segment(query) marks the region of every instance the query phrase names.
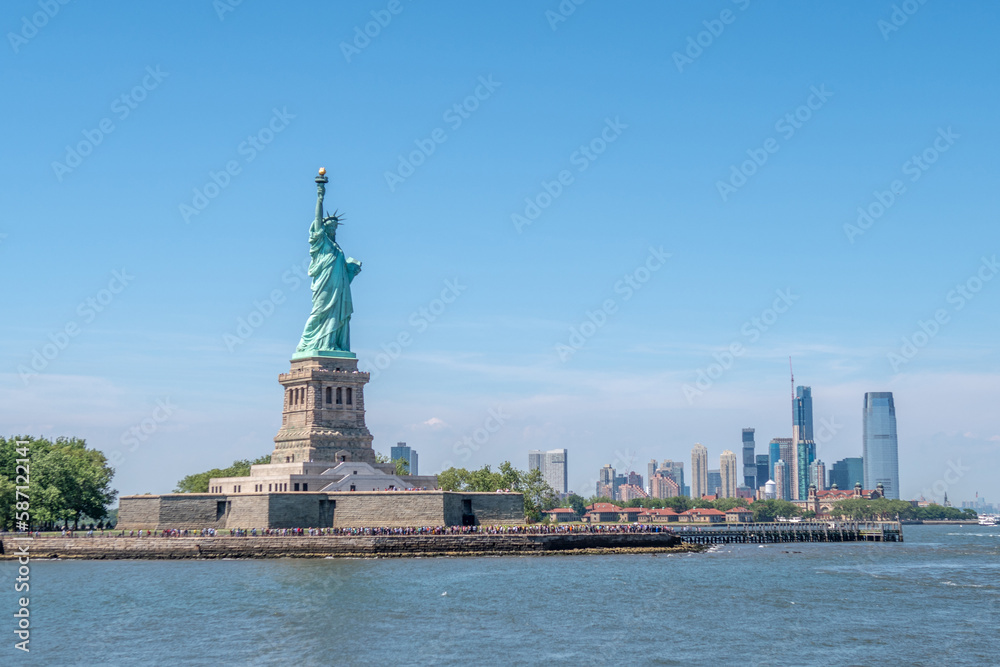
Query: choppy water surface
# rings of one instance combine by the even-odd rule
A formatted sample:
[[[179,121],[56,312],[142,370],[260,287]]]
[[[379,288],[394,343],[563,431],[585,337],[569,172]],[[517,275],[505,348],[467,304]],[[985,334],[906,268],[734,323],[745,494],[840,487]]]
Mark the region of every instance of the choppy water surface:
[[[1000,527],[906,526],[904,544],[732,545],[697,555],[576,556],[433,559],[331,560],[33,562],[31,574],[32,651],[28,657],[13,649],[13,621],[7,612],[2,664],[92,665],[259,664],[269,665],[442,664],[548,664],[775,665],[826,664],[857,665],[995,665],[1000,661]],[[1,563],[5,609],[15,610],[15,564]]]

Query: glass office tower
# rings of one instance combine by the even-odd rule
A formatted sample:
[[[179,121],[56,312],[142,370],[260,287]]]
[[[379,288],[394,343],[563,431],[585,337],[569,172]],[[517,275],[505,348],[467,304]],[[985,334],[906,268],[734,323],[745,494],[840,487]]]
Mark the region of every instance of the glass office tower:
[[[755,441],[754,434],[756,429],[750,428],[744,428],[742,431],[742,470],[743,484],[750,489],[756,489],[757,485],[756,480]],[[762,480],[761,484],[768,480]]]
[[[897,424],[892,392],[870,392],[865,394],[863,418],[863,445],[864,489],[875,489],[880,482],[883,486],[886,498],[899,500],[898,455]]]
[[[836,483],[840,490],[845,490],[854,489],[855,483],[859,482],[864,486],[864,472],[863,459],[860,457],[851,457],[840,460],[834,463],[829,473],[829,480],[830,486]]]

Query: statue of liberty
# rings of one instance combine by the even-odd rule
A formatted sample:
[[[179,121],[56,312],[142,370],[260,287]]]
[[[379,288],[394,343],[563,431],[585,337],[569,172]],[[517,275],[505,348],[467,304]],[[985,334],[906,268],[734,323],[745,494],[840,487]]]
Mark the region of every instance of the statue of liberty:
[[[323,204],[327,179],[325,169],[321,168],[316,179],[318,194],[315,218],[311,225],[309,238],[311,259],[308,273],[311,278],[312,300],[312,309],[293,359],[314,356],[340,356],[351,357],[349,324],[353,309],[350,284],[361,269],[361,262],[351,258],[346,258],[336,239],[336,231],[342,219],[336,212],[332,216],[324,214]],[[339,352],[347,354],[328,354],[332,352]]]

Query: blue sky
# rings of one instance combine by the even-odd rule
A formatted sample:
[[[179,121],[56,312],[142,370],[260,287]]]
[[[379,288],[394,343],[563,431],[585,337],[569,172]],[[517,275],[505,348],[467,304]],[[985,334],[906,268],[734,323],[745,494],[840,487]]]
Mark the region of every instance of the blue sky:
[[[569,448],[570,487],[589,496],[601,464],[644,471],[649,458],[689,460],[694,442],[706,444],[712,463],[752,425],[762,453],[769,438],[791,436],[789,355],[797,383],[813,386],[815,417],[836,425],[817,453],[827,464],[860,453],[863,392],[893,390],[898,408],[902,496],[947,490],[951,499],[1000,498],[995,472],[1000,466],[997,251],[998,27],[1000,9],[990,3],[926,4],[861,3],[505,3],[358,2],[294,8],[222,1],[173,6],[67,4],[43,17],[44,1],[3,4],[5,113],[0,260],[5,268],[0,329],[0,424],[5,433],[81,436],[119,461],[115,484],[122,493],[169,491],[183,475],[270,452],[280,421],[279,373],[286,370],[309,310],[309,289],[296,275],[307,255],[317,167],[329,170],[328,206],[347,214],[338,240],[365,268],[354,284],[353,346],[374,377],[367,390],[367,420],[380,452],[403,439],[420,452],[422,472],[510,460],[525,468],[528,449]],[[492,411],[502,413],[504,425],[474,448],[456,446],[483,426]],[[146,424],[138,444],[127,433]]]

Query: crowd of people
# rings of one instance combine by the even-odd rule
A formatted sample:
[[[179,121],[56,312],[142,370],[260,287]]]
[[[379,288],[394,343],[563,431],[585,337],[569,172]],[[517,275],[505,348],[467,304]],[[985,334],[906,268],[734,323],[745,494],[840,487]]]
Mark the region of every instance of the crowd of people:
[[[598,533],[673,533],[673,529],[660,525],[638,524],[517,524],[509,525],[393,527],[311,528],[228,529],[218,530],[214,528],[193,529],[135,530],[99,530],[75,531],[71,529],[62,529],[61,536],[67,538],[82,537],[259,537],[336,536],[398,536],[473,535],[479,534],[494,535],[510,534],[515,535]],[[41,533],[36,531],[30,534],[40,538]]]

